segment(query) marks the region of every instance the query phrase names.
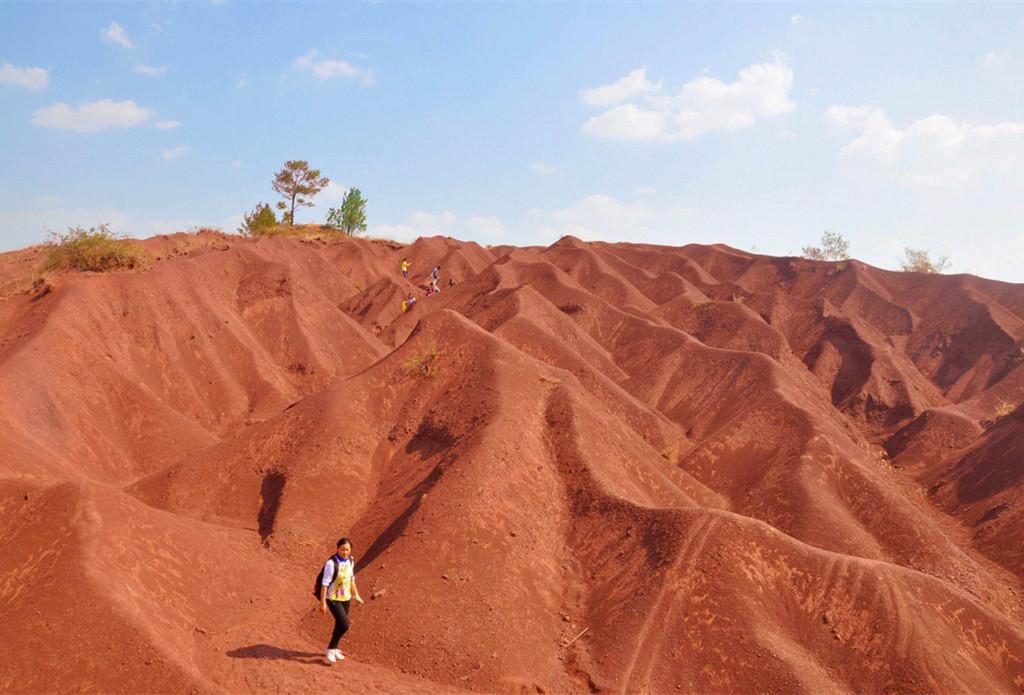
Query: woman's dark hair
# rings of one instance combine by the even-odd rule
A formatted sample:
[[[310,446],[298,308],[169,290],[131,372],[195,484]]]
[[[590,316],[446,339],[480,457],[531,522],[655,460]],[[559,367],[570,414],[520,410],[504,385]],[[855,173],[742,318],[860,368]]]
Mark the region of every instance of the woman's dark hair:
[[[336,547],[340,547],[339,548],[343,545],[347,544],[351,545],[351,543],[350,539],[346,537],[343,537],[338,540]]]

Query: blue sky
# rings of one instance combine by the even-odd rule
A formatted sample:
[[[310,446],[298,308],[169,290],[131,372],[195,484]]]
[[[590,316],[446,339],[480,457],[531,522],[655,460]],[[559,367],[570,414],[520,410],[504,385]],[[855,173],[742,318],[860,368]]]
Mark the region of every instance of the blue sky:
[[[439,233],[487,243],[548,244],[567,232],[583,238],[673,244],[721,242],[770,254],[794,256],[828,229],[848,238],[853,256],[882,267],[897,268],[907,246],[949,256],[953,270],[1024,283],[1024,4],[884,4],[428,3],[281,4],[226,2],[127,3],[0,3],[0,251],[43,241],[48,230],[107,222],[116,231],[138,237],[208,225],[231,231],[258,201],[274,202],[270,181],[285,159],[307,159],[335,182],[297,221],[322,221],[347,186],[358,185],[368,199],[369,233],[403,240]]]

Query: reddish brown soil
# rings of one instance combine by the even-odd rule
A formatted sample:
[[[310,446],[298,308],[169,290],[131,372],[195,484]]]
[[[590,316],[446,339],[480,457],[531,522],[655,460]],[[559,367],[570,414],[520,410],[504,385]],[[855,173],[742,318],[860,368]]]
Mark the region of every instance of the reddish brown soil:
[[[675,248],[562,240],[548,248],[483,247],[437,236],[406,246],[371,240],[245,239],[204,232],[142,241],[152,259],[142,271],[62,275],[32,283],[38,248],[0,256],[0,691],[16,692],[749,693],[1021,693],[1024,685],[1024,287],[970,277],[891,273],[853,261],[830,263],[752,255],[719,245]],[[355,607],[344,662],[329,667],[321,656],[331,625],[310,595],[311,580],[342,534],[353,538],[364,605]],[[428,270],[442,265],[442,294],[424,298]],[[409,282],[396,271],[403,255],[414,264]],[[399,301],[411,291],[421,300],[405,315]]]

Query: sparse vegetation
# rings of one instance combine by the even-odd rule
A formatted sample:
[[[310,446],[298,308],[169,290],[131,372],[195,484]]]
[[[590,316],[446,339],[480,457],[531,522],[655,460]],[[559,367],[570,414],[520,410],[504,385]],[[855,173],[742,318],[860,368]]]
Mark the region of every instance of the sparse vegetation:
[[[406,372],[412,375],[421,375],[425,377],[432,377],[437,374],[439,367],[435,364],[441,354],[437,349],[436,346],[432,346],[427,352],[421,355],[414,355],[408,358],[405,363]]]
[[[997,403],[994,415],[994,420],[997,422],[1010,414],[1015,410],[1015,406],[1010,402],[1004,399]]]
[[[365,232],[367,227],[365,206],[368,201],[362,197],[361,191],[357,188],[351,188],[345,195],[340,208],[330,208],[326,220],[327,226],[334,228],[350,236],[361,232]]]
[[[285,199],[277,203],[278,209],[283,211],[282,224],[294,225],[295,219],[294,215],[296,206],[312,207],[313,203],[312,198],[331,182],[327,177],[322,177],[319,169],[310,169],[307,160],[290,160],[285,162],[283,168],[274,175],[273,188]]]
[[[813,260],[832,261],[841,260],[845,260],[849,258],[849,244],[847,240],[839,234],[825,231],[822,236],[819,246],[803,246],[802,251],[804,257]]]
[[[270,205],[261,202],[256,205],[252,212],[245,213],[243,223],[238,229],[239,233],[249,236],[258,236],[262,235],[263,231],[280,225],[278,219]]]
[[[274,226],[262,227],[253,236],[259,238],[275,236],[283,236],[313,240],[333,241],[340,240],[343,236],[341,232],[319,224],[288,225],[280,223]]]
[[[950,264],[948,257],[944,256],[940,257],[937,261],[933,261],[928,250],[917,250],[907,247],[905,250],[905,259],[901,265],[903,272],[940,273],[949,268]]]
[[[111,232],[107,224],[102,224],[86,229],[79,227],[72,227],[65,233],[52,233],[46,245],[48,253],[40,268],[41,272],[56,270],[70,270],[100,272],[121,269],[135,268],[141,263],[142,257],[141,251],[123,237]]]
[[[666,446],[661,452],[661,457],[673,465],[677,465],[681,458],[681,452],[679,447],[675,446]]]

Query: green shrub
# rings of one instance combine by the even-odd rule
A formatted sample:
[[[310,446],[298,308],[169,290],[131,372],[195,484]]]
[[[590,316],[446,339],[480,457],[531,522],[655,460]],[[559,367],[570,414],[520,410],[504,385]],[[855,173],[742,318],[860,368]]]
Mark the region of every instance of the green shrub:
[[[239,233],[249,236],[260,236],[268,229],[275,227],[279,224],[277,217],[273,210],[268,204],[262,203],[258,203],[255,207],[252,212],[245,213],[243,222],[238,229]]]
[[[50,238],[46,245],[48,252],[41,268],[42,272],[53,270],[70,270],[100,272],[128,268],[134,268],[141,264],[142,256],[140,250],[124,238],[111,232],[107,223],[87,229],[80,227],[72,227],[65,233],[51,233]]]
[[[366,231],[367,227],[365,209],[367,201],[362,195],[359,188],[354,187],[345,193],[341,207],[329,209],[326,223],[328,227],[341,231],[350,236]]]

